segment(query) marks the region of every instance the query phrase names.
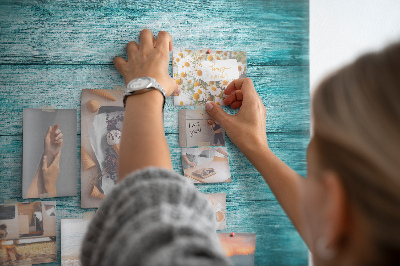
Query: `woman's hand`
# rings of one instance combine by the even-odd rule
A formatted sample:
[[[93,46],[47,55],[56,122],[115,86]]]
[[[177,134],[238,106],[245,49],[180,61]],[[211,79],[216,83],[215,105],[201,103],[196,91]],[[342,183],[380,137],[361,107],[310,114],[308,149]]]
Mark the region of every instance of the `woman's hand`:
[[[254,87],[252,80],[248,78],[234,80],[234,81],[229,84],[225,90],[226,97],[224,103],[234,109],[240,108],[239,112],[235,115],[228,115],[219,105],[210,102],[206,104],[206,109],[208,113],[220,123],[233,143],[247,156],[249,152],[253,152],[262,147],[268,147],[266,132],[266,109],[261,100]]]
[[[113,62],[116,69],[120,72],[124,79],[126,85],[132,80],[136,78],[147,76],[154,78],[164,89],[167,97],[175,93],[178,93],[178,87],[174,79],[170,77],[168,72],[169,58],[169,53],[173,47],[171,35],[164,31],[160,31],[156,40],[151,30],[145,29],[140,32],[140,46],[134,41],[129,42],[126,48],[127,51],[128,61],[120,57],[115,57]]]
[[[44,139],[44,155],[47,156],[47,163],[48,163],[47,167],[51,164],[54,159],[55,156],[60,152],[63,145],[63,138],[62,140],[63,135],[60,129],[59,128],[59,124],[57,124],[53,127],[49,126],[48,130]]]
[[[57,153],[52,163],[48,166],[47,156],[44,155],[42,161],[41,175],[43,179],[43,183],[45,192],[49,197],[55,197],[57,196],[56,189],[56,183],[60,170],[59,164],[60,160],[61,152]]]

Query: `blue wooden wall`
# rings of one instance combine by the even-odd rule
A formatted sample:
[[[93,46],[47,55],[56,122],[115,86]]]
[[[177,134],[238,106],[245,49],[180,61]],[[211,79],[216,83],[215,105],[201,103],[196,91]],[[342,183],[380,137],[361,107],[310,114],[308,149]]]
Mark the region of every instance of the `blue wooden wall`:
[[[0,202],[13,198],[21,200],[22,152],[22,108],[51,105],[57,108],[78,108],[78,121],[80,121],[80,97],[82,88],[111,89],[113,85],[123,85],[123,80],[111,63],[114,56],[125,56],[125,44],[132,40],[138,41],[139,32],[145,27],[156,33],[161,30],[169,31],[173,37],[175,47],[188,48],[205,48],[247,51],[248,73],[267,108],[267,131],[270,147],[279,157],[302,176],[306,175],[305,151],[309,141],[309,13],[308,0],[219,0],[141,1],[115,0],[111,1],[81,0],[0,0],[0,7],[0,167]],[[230,163],[233,183],[199,185],[199,190],[208,193],[227,193],[227,232],[257,232],[256,265],[306,265],[308,254],[305,245],[261,176],[233,144],[228,140],[226,144],[230,153]],[[165,128],[175,171],[181,171],[180,150],[178,146],[178,108],[172,105],[172,100],[168,99],[165,115]],[[80,209],[80,173],[78,170],[78,197],[57,198],[57,230],[60,237],[60,218],[81,218],[87,210]],[[58,237],[58,256],[60,261],[60,242]],[[80,138],[80,122],[78,122],[78,141]]]

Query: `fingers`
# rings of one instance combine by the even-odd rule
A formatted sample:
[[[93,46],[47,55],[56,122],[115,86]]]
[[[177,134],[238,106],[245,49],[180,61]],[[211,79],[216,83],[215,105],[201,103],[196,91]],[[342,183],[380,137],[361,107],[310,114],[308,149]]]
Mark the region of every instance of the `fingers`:
[[[42,159],[42,171],[46,171],[47,169],[47,156],[44,155]]]
[[[178,89],[171,94],[173,96],[179,96],[179,95],[182,91],[181,87],[178,85],[177,88]]]
[[[61,139],[57,141],[54,143],[58,144],[58,146],[62,147],[63,143],[63,139]]]
[[[123,69],[126,65],[129,62],[121,57],[115,57],[113,61],[114,66],[122,75],[123,73]]]
[[[206,107],[207,112],[225,128],[224,124],[230,119],[230,115],[225,112],[220,106],[215,103],[211,102],[208,102],[205,107]]]
[[[226,87],[225,92],[224,90],[225,95],[229,95],[233,93],[233,92],[237,90],[241,90],[245,96],[246,95],[249,94],[254,95],[258,95],[254,87],[252,80],[249,78],[245,78],[241,79],[237,79],[233,81]]]
[[[132,41],[128,43],[126,49],[127,53],[128,61],[132,59],[134,54],[138,51],[139,51],[140,47],[139,46],[136,42]]]
[[[172,50],[172,37],[168,32],[164,31],[160,31],[158,34],[156,42],[156,49],[160,50],[167,53]]]
[[[62,140],[63,134],[61,133],[59,134],[55,137],[55,141],[57,144],[57,140],[58,142],[61,138]]]
[[[230,105],[232,109],[234,109],[238,108],[242,105],[243,97],[243,92],[240,90],[236,90],[231,94],[226,97],[223,102],[224,102],[225,105]]]
[[[52,131],[53,133],[56,132],[59,127],[59,124],[56,124],[53,128],[52,126]]]
[[[155,39],[155,38],[152,32],[148,29],[145,29],[141,31],[140,36],[140,47],[139,49],[144,51],[148,51],[152,49],[154,49]]]

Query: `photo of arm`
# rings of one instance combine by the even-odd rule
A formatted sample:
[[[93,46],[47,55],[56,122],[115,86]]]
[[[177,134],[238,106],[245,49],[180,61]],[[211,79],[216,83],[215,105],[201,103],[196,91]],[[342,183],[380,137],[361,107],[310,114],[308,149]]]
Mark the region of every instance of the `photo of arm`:
[[[44,139],[44,151],[39,165],[34,178],[31,183],[26,196],[28,198],[36,198],[44,195],[47,197],[56,197],[57,195],[56,186],[55,186],[60,170],[59,164],[61,155],[61,149],[63,145],[63,135],[59,128],[59,124],[57,124],[52,127],[50,125]]]

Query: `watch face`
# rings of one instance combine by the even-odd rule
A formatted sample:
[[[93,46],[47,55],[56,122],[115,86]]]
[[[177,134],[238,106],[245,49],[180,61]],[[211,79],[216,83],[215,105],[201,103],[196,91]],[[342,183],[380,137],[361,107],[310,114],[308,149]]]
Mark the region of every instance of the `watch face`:
[[[151,82],[149,78],[145,77],[141,78],[139,78],[134,81],[131,86],[131,89],[135,90],[142,89],[148,87],[148,86]]]

